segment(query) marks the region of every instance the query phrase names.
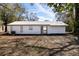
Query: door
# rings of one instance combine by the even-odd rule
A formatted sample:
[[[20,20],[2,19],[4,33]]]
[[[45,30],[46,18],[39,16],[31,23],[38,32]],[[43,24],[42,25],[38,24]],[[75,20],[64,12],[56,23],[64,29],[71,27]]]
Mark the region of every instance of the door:
[[[41,33],[43,34],[47,34],[47,26],[41,26]]]

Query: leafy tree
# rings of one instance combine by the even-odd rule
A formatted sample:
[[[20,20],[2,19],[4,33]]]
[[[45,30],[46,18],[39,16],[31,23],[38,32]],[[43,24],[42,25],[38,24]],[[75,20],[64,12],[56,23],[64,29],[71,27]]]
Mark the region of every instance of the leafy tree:
[[[76,20],[75,22],[74,12],[75,4],[69,3],[48,3],[49,8],[50,7],[54,7],[55,8],[55,12],[57,12],[61,13],[66,12],[67,13],[67,17],[68,17],[66,21],[65,21],[69,26],[68,27],[68,31],[70,31],[74,32],[75,28],[75,25],[74,27]]]
[[[4,4],[0,4],[0,20],[3,21],[3,25],[5,26],[5,32],[7,32],[7,24],[13,21],[17,20],[21,18],[22,13],[24,10],[21,5],[22,4],[6,4],[2,3]],[[22,12],[21,13],[21,11],[22,11]],[[17,16],[18,15],[20,16]]]

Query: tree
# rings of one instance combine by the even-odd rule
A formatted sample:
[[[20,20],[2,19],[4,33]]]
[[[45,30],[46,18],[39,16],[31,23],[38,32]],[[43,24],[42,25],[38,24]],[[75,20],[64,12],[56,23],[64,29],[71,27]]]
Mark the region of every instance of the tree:
[[[75,5],[71,3],[48,3],[49,8],[50,7],[54,7],[55,8],[55,12],[57,12],[61,13],[66,12],[67,13],[67,17],[68,17],[66,21],[65,21],[69,26],[68,25],[68,30],[74,32],[75,28],[75,25],[74,27],[76,20],[75,22],[74,13],[74,9]],[[69,19],[69,20],[68,21],[68,19]]]
[[[38,17],[36,14],[37,13],[30,12],[32,13],[28,12],[27,13],[29,14],[26,14],[30,17],[27,17],[29,21],[38,21],[39,18]],[[30,3],[31,6],[35,5],[33,4],[35,3]]]
[[[39,18],[36,16],[36,13],[30,13],[30,21],[38,21]]]
[[[2,3],[4,4],[0,4],[1,8],[0,9],[0,15],[1,19],[0,20],[4,21],[3,22],[4,27],[5,25],[5,32],[7,32],[7,24],[13,21],[20,19],[20,18],[22,14],[21,10],[22,11],[24,11],[21,5],[22,4],[6,4]],[[17,16],[18,14],[19,16],[20,17]]]
[[[17,18],[18,21],[23,19],[23,15],[25,12],[25,8],[26,7],[22,6],[22,4],[14,4],[16,14],[18,15],[18,20]]]
[[[79,34],[79,3],[75,3],[75,21],[76,19],[75,26],[75,31],[73,32],[78,32]]]

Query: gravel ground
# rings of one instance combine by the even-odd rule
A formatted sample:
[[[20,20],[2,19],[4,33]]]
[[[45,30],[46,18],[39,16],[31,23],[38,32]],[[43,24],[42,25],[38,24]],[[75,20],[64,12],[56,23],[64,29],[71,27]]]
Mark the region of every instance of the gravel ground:
[[[17,36],[13,36],[9,35],[11,36],[5,35],[6,36],[1,35],[0,38],[0,55],[3,56],[79,56],[79,44],[78,46],[77,41],[74,40],[74,36],[72,35],[50,35],[46,36],[48,35],[42,35],[44,36],[40,35],[36,36],[35,35],[31,36],[33,35],[20,36],[22,35]]]

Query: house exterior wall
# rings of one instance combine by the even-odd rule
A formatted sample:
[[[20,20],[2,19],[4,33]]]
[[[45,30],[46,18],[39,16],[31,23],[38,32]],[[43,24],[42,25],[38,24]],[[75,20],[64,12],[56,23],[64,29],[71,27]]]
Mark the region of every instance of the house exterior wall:
[[[28,26],[30,25],[26,26],[21,25],[23,26],[17,25],[19,26],[8,26],[8,30],[7,28],[9,34],[11,34],[11,31],[16,31],[16,34],[45,34],[43,31],[45,30],[43,30],[41,25],[39,26],[34,26],[33,25],[31,26],[32,25]],[[47,32],[45,33],[48,34],[65,34],[65,26],[47,26],[46,29]]]
[[[41,34],[41,26],[8,26],[8,33],[12,34],[11,33],[11,31],[15,31],[17,35],[18,34]]]
[[[47,33],[50,34],[64,34],[65,32],[65,26],[48,26],[48,28]]]
[[[23,34],[41,34],[41,26],[23,26]]]
[[[9,26],[7,27],[8,33],[12,34],[11,33],[11,31],[16,31],[16,33],[20,34],[20,26]]]
[[[7,26],[7,31],[10,35],[11,34],[11,30],[10,26]]]

